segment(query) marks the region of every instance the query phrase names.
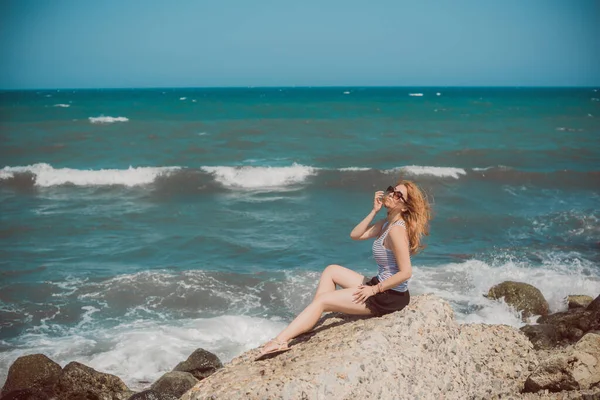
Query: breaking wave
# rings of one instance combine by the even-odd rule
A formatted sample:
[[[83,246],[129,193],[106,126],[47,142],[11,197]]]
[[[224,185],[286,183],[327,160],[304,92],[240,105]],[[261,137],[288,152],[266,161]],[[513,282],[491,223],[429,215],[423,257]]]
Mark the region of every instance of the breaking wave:
[[[106,124],[118,122],[128,122],[129,120],[128,118],[119,116],[119,117],[104,116],[101,116],[97,117],[89,117],[89,121],[93,124]]]

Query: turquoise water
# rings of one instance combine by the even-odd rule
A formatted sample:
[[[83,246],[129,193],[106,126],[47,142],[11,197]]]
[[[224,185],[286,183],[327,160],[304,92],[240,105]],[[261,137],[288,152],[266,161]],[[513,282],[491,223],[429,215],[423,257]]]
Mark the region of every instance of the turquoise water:
[[[74,359],[122,377],[132,388],[165,372],[200,346],[227,360],[271,337],[310,301],[320,270],[330,263],[341,264],[367,275],[375,273],[369,242],[352,242],[348,232],[371,210],[373,192],[387,187],[401,176],[420,183],[431,199],[435,214],[425,252],[415,258],[411,293],[433,292],[450,301],[460,321],[521,325],[519,317],[503,304],[491,302],[481,296],[494,284],[511,278],[539,286],[553,310],[560,310],[565,294],[600,294],[600,164],[600,94],[596,88],[563,89],[435,88],[248,88],[224,89],[82,90],[0,92],[0,212],[0,374],[4,376],[11,362],[22,353],[43,352],[63,364]]]

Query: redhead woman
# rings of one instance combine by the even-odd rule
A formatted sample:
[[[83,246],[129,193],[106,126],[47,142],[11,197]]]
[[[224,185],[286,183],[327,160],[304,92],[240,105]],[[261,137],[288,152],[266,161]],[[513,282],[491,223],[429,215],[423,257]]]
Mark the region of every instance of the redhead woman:
[[[317,323],[323,312],[338,312],[355,315],[378,316],[401,310],[409,304],[410,300],[408,285],[412,274],[411,255],[418,253],[424,247],[421,242],[422,237],[428,234],[430,215],[429,203],[417,185],[410,181],[400,180],[396,185],[388,187],[385,192],[379,191],[375,193],[373,209],[349,234],[353,240],[375,239],[373,245],[373,256],[378,265],[378,274],[370,278],[338,265],[329,265],[322,273],[313,301],[276,337],[264,345],[257,360],[289,350],[288,342],[299,335],[311,330]],[[384,206],[387,210],[386,218],[373,223],[375,216]],[[336,285],[343,289],[336,291]]]

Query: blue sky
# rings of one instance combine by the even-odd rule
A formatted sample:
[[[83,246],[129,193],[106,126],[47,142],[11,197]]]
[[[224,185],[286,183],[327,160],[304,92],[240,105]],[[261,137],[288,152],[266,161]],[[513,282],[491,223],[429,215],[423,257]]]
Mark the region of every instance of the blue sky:
[[[388,0],[357,1],[351,0],[237,0],[192,1],[116,0],[0,0],[0,88],[204,87],[209,86],[582,86],[600,86],[600,0],[452,0]]]

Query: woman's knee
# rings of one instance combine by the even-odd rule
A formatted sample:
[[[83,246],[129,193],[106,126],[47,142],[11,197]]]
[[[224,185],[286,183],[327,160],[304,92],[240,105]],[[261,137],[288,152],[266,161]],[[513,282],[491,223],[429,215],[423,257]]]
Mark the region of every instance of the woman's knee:
[[[329,264],[324,270],[322,274],[332,274],[342,266],[334,264],[333,264]]]

